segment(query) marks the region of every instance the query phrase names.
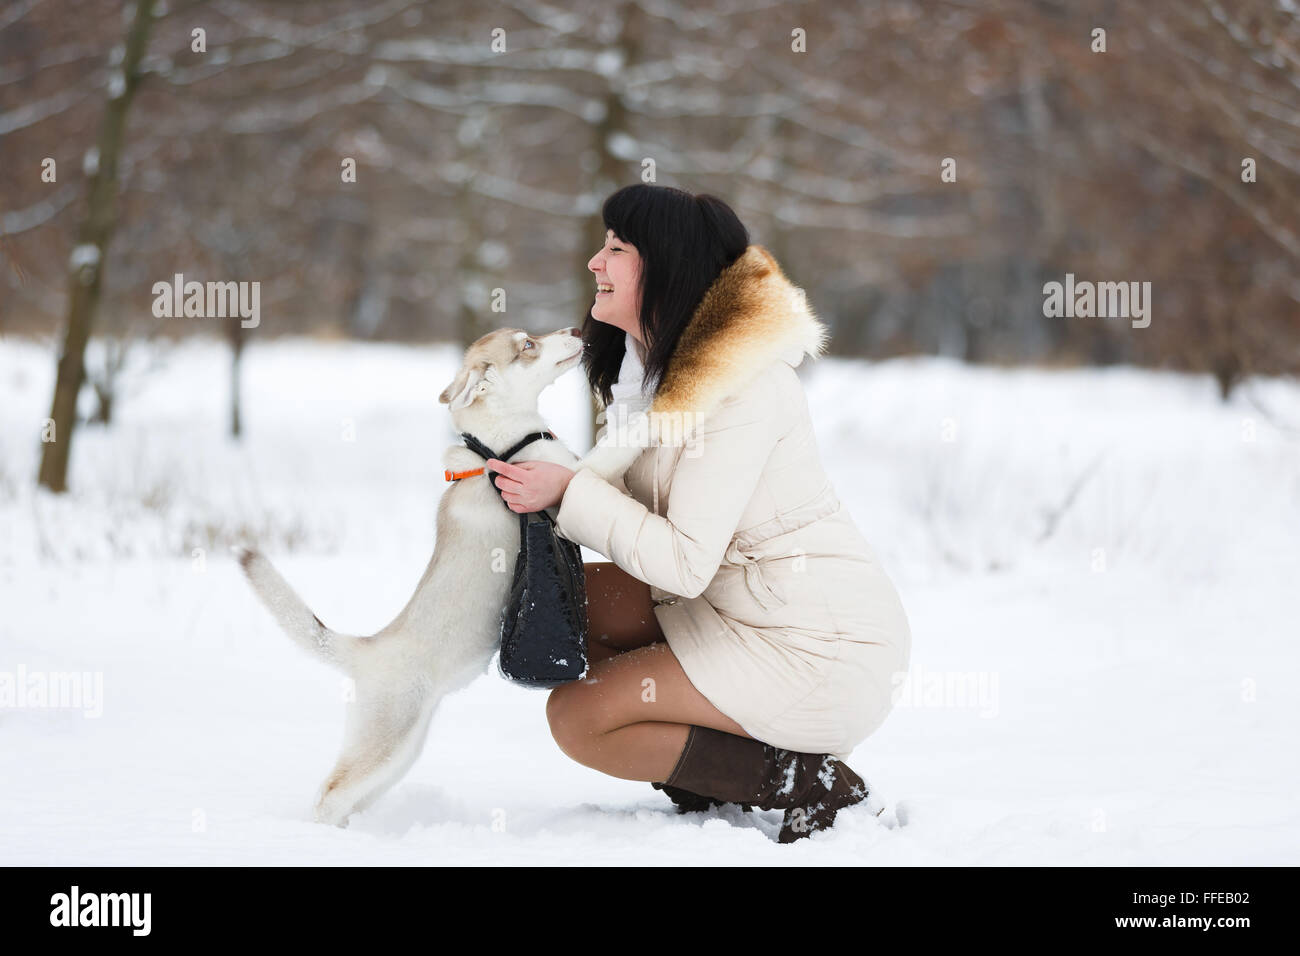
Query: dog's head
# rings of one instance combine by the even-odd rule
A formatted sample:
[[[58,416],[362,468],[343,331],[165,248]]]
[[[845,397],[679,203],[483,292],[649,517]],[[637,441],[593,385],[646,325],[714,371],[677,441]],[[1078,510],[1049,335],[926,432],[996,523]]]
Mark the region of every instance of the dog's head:
[[[546,335],[536,336],[517,329],[501,329],[484,336],[471,345],[453,382],[439,395],[439,402],[449,405],[453,415],[471,406],[490,407],[499,412],[520,409],[535,410],[540,393],[563,373],[579,364],[583,350],[581,331],[576,328],[566,328]]]

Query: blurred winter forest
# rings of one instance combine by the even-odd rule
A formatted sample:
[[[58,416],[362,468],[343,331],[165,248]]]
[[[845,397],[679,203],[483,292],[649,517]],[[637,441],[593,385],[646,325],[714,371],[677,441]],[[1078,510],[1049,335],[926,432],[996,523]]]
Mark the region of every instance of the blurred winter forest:
[[[0,697],[0,861],[33,866],[414,864],[1292,866],[1300,859],[1297,819],[1295,590],[1300,564],[1300,0],[207,0],[0,0],[0,685],[25,688],[23,675],[103,677],[100,714]],[[457,373],[462,345],[499,326],[548,331],[585,321],[595,288],[585,265],[604,240],[600,204],[616,188],[643,180],[717,195],[732,204],[830,327],[832,357],[799,365],[825,478],[897,587],[915,640],[895,712],[852,758],[908,820],[905,828],[846,813],[793,857],[775,842],[780,811],[675,814],[664,795],[569,760],[549,734],[545,695],[489,678],[447,698],[410,776],[342,831],[311,826],[308,796],[343,729],[353,683],[282,636],[227,549],[250,544],[270,556],[322,622],[344,634],[373,635],[402,612],[430,562],[456,427],[437,397]],[[258,283],[258,319],[154,316],[155,285]],[[1149,318],[1048,315],[1045,285],[1149,282]],[[574,369],[541,394],[538,413],[575,455],[592,447],[592,390]]]
[[[143,26],[136,5],[106,0],[7,0],[0,12],[0,333],[55,338],[74,319],[104,343],[83,373],[109,415],[116,371],[134,341],[224,335],[233,343],[285,334],[411,341],[468,341],[502,324],[543,331],[584,320],[593,284],[583,265],[601,242],[600,203],[614,188],[643,179],[721,195],[774,253],[831,327],[835,355],[941,354],[979,363],[1128,364],[1213,372],[1225,394],[1245,376],[1300,371],[1300,8],[1295,0],[1006,0],[534,2],[159,0]],[[232,319],[154,318],[152,285],[180,273],[189,281],[260,281],[260,324],[253,330]],[[1069,275],[1081,281],[1151,282],[1151,325],[1137,329],[1125,318],[1045,318],[1043,284]],[[119,137],[104,132],[115,109],[122,111]]]

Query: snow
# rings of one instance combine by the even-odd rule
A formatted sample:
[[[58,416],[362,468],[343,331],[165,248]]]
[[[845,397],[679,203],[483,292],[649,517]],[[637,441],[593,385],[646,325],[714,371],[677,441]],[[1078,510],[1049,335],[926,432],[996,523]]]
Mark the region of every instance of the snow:
[[[97,245],[91,244],[79,244],[70,252],[69,263],[70,269],[76,270],[95,266],[100,260],[100,251]]]
[[[615,76],[624,66],[624,55],[622,51],[617,49],[606,49],[597,54],[594,60],[593,65],[595,72],[607,78]]]
[[[569,863],[1234,865],[1299,863],[1297,633],[1291,595],[1300,572],[1300,386],[1256,381],[1223,405],[1208,378],[1124,369],[1058,371],[974,369],[938,359],[816,362],[806,380],[823,459],[837,490],[898,586],[913,627],[912,677],[886,722],[849,761],[905,824],[890,829],[862,808],[843,812],[834,830],[787,847],[775,844],[780,812],[678,814],[650,785],[607,777],[565,758],[547,732],[544,693],[509,685],[494,668],[441,706],[422,756],[402,781],[342,831],[311,823],[311,802],[341,743],[345,679],[293,646],[254,599],[225,548],[241,535],[255,536],[323,620],[340,631],[373,632],[400,610],[428,561],[442,479],[441,451],[455,439],[437,395],[451,380],[459,352],[443,347],[254,340],[244,353],[244,442],[225,437],[228,355],[218,344],[187,342],[122,398],[112,431],[85,426],[76,434],[70,494],[56,497],[32,489],[55,368],[54,349],[7,339],[0,349],[0,673],[50,683],[74,674],[86,692],[62,706],[0,708],[0,864],[286,864]],[[582,375],[571,371],[542,397],[556,435],[578,451],[588,447]]]

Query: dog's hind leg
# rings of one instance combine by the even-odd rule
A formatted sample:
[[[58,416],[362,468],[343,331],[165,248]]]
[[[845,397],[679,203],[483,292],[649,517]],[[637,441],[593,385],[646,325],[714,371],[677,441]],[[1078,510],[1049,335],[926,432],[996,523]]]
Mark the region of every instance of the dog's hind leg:
[[[361,699],[350,708],[345,746],[333,770],[322,785],[315,809],[315,821],[343,827],[352,813],[365,808],[403,776],[421,752],[436,702],[414,692],[390,697],[391,691],[366,706]]]

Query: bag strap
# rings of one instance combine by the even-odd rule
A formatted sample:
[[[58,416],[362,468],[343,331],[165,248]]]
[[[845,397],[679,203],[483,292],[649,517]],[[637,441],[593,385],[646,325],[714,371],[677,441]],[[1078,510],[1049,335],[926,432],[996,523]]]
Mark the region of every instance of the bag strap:
[[[470,433],[460,433],[467,448],[485,460],[494,459],[507,462],[524,448],[538,440],[557,440],[553,433],[540,431],[527,434],[502,454],[497,454]],[[446,480],[450,481],[482,473],[486,475],[491,486],[500,496],[501,490],[494,484],[494,478],[497,473],[485,467],[467,472],[446,472]],[[521,528],[527,519],[527,514],[521,514]],[[501,497],[502,504],[509,510],[509,504]]]

